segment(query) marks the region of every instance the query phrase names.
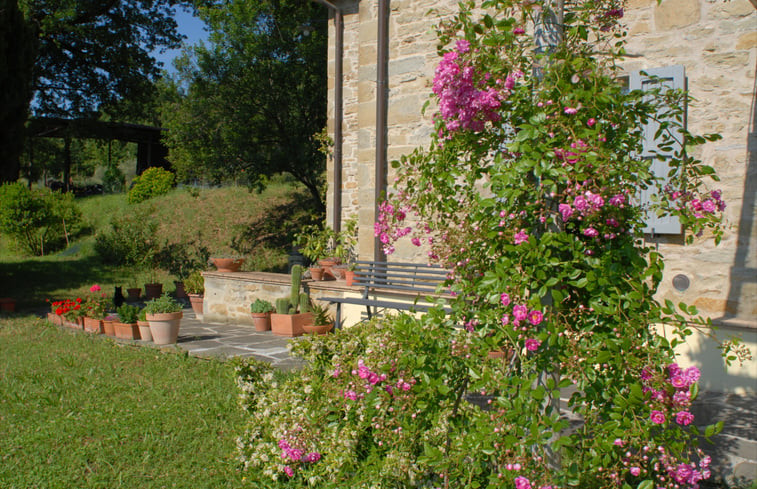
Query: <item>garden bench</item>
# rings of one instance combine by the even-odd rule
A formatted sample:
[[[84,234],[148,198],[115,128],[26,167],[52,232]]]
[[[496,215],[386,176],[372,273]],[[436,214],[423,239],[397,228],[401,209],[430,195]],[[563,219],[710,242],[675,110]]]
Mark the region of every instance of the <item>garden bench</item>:
[[[356,261],[354,286],[363,288],[362,297],[323,297],[319,299],[336,305],[336,324],[339,328],[341,324],[341,304],[348,304],[366,306],[368,320],[378,313],[379,309],[385,309],[402,310],[414,312],[425,312],[437,305],[430,303],[418,303],[418,301],[433,297],[440,298],[450,295],[440,294],[437,289],[447,279],[448,271],[437,266],[411,263],[394,263],[367,261]],[[444,306],[445,311],[449,312],[451,308]],[[412,298],[412,302],[406,301]]]

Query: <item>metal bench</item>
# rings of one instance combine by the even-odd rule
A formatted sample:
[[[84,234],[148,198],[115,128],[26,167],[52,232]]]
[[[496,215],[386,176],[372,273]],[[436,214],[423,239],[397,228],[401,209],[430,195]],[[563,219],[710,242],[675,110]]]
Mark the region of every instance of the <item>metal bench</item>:
[[[415,312],[424,312],[438,305],[426,303],[417,303],[427,297],[445,297],[437,291],[447,278],[448,271],[436,266],[411,263],[395,263],[364,261],[357,261],[356,265],[354,286],[363,288],[362,297],[322,297],[318,299],[337,305],[336,322],[337,327],[341,327],[341,304],[348,304],[366,306],[368,320],[380,309],[405,310]],[[412,302],[402,302],[397,299],[412,299]],[[450,307],[444,306],[445,310],[449,311]]]

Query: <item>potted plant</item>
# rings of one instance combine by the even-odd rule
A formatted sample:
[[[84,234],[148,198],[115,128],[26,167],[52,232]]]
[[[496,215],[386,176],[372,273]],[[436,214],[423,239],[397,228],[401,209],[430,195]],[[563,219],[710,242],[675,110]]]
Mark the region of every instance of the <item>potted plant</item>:
[[[271,329],[270,319],[271,313],[275,310],[272,304],[268,301],[260,299],[256,299],[251,305],[251,314],[256,331],[267,331]]]
[[[340,264],[332,267],[332,271],[337,278],[343,278],[347,281],[346,285],[351,286],[354,279],[354,273],[356,266],[357,252],[358,228],[357,217],[353,215],[347,220],[343,224],[342,230],[336,234],[334,251],[334,255],[340,260]]]
[[[141,294],[141,287],[139,287],[136,278],[133,278],[130,282],[126,290],[127,292],[127,296],[126,298],[127,302],[138,302],[140,298]]]
[[[110,301],[106,294],[102,292],[101,287],[96,284],[90,287],[90,294],[87,296],[85,306],[85,314],[83,326],[86,331],[98,334],[105,333],[103,319],[106,317],[107,311],[110,306]]]
[[[203,312],[204,278],[200,270],[193,270],[184,281],[184,287],[189,297],[192,309],[196,316],[202,316]]]
[[[304,333],[313,334],[317,334],[321,335],[326,334],[333,329],[335,321],[327,306],[320,305],[316,303],[310,305],[313,316],[313,323],[303,325]]]
[[[310,225],[303,228],[302,232],[296,236],[294,244],[300,247],[300,252],[310,261],[311,265],[309,269],[313,280],[322,280],[325,266],[324,261],[328,255],[330,243],[334,232],[327,226]]]
[[[121,321],[117,314],[109,314],[104,317],[102,321],[104,334],[108,336],[115,337],[115,323]]]
[[[218,272],[230,273],[238,271],[244,263],[245,258],[238,255],[217,255],[210,258],[210,260],[216,268]]]
[[[271,330],[275,335],[292,337],[304,334],[303,324],[312,324],[313,315],[309,310],[310,306],[310,299],[307,293],[300,293],[300,289],[302,274],[302,267],[296,264],[292,270],[292,284],[289,298],[281,298],[276,300],[276,312],[271,314]]]
[[[117,310],[119,320],[113,324],[116,338],[135,340],[140,338],[137,322],[140,310],[137,306],[126,304],[122,304]]]
[[[137,324],[139,331],[140,337],[142,341],[152,341],[152,336],[149,323],[146,318],[146,312],[143,307],[139,312],[137,320]]]
[[[151,333],[154,343],[158,345],[173,344],[177,342],[181,318],[183,317],[182,308],[182,304],[164,293],[161,297],[153,299],[146,303],[145,310],[146,314],[146,318],[150,325]]]

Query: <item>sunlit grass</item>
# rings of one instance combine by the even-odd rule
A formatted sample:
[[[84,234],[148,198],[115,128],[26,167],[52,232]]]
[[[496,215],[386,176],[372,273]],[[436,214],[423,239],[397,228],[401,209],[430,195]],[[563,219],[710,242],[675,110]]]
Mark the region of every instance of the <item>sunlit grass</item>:
[[[230,365],[144,347],[123,346],[105,338],[62,329],[31,317],[0,319],[0,434],[0,488],[161,488],[165,487],[214,488],[239,487],[242,481],[235,464],[235,437],[243,431],[243,416],[238,405]]]

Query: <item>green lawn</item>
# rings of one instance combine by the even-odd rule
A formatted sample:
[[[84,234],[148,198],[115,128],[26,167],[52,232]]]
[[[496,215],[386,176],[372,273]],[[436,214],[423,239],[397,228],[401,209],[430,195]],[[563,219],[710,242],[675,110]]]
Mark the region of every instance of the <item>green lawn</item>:
[[[0,319],[0,488],[224,488],[239,487],[243,480],[235,465],[235,437],[243,432],[244,419],[239,405],[230,365],[144,347],[124,346],[102,337],[62,329],[30,316]]]

